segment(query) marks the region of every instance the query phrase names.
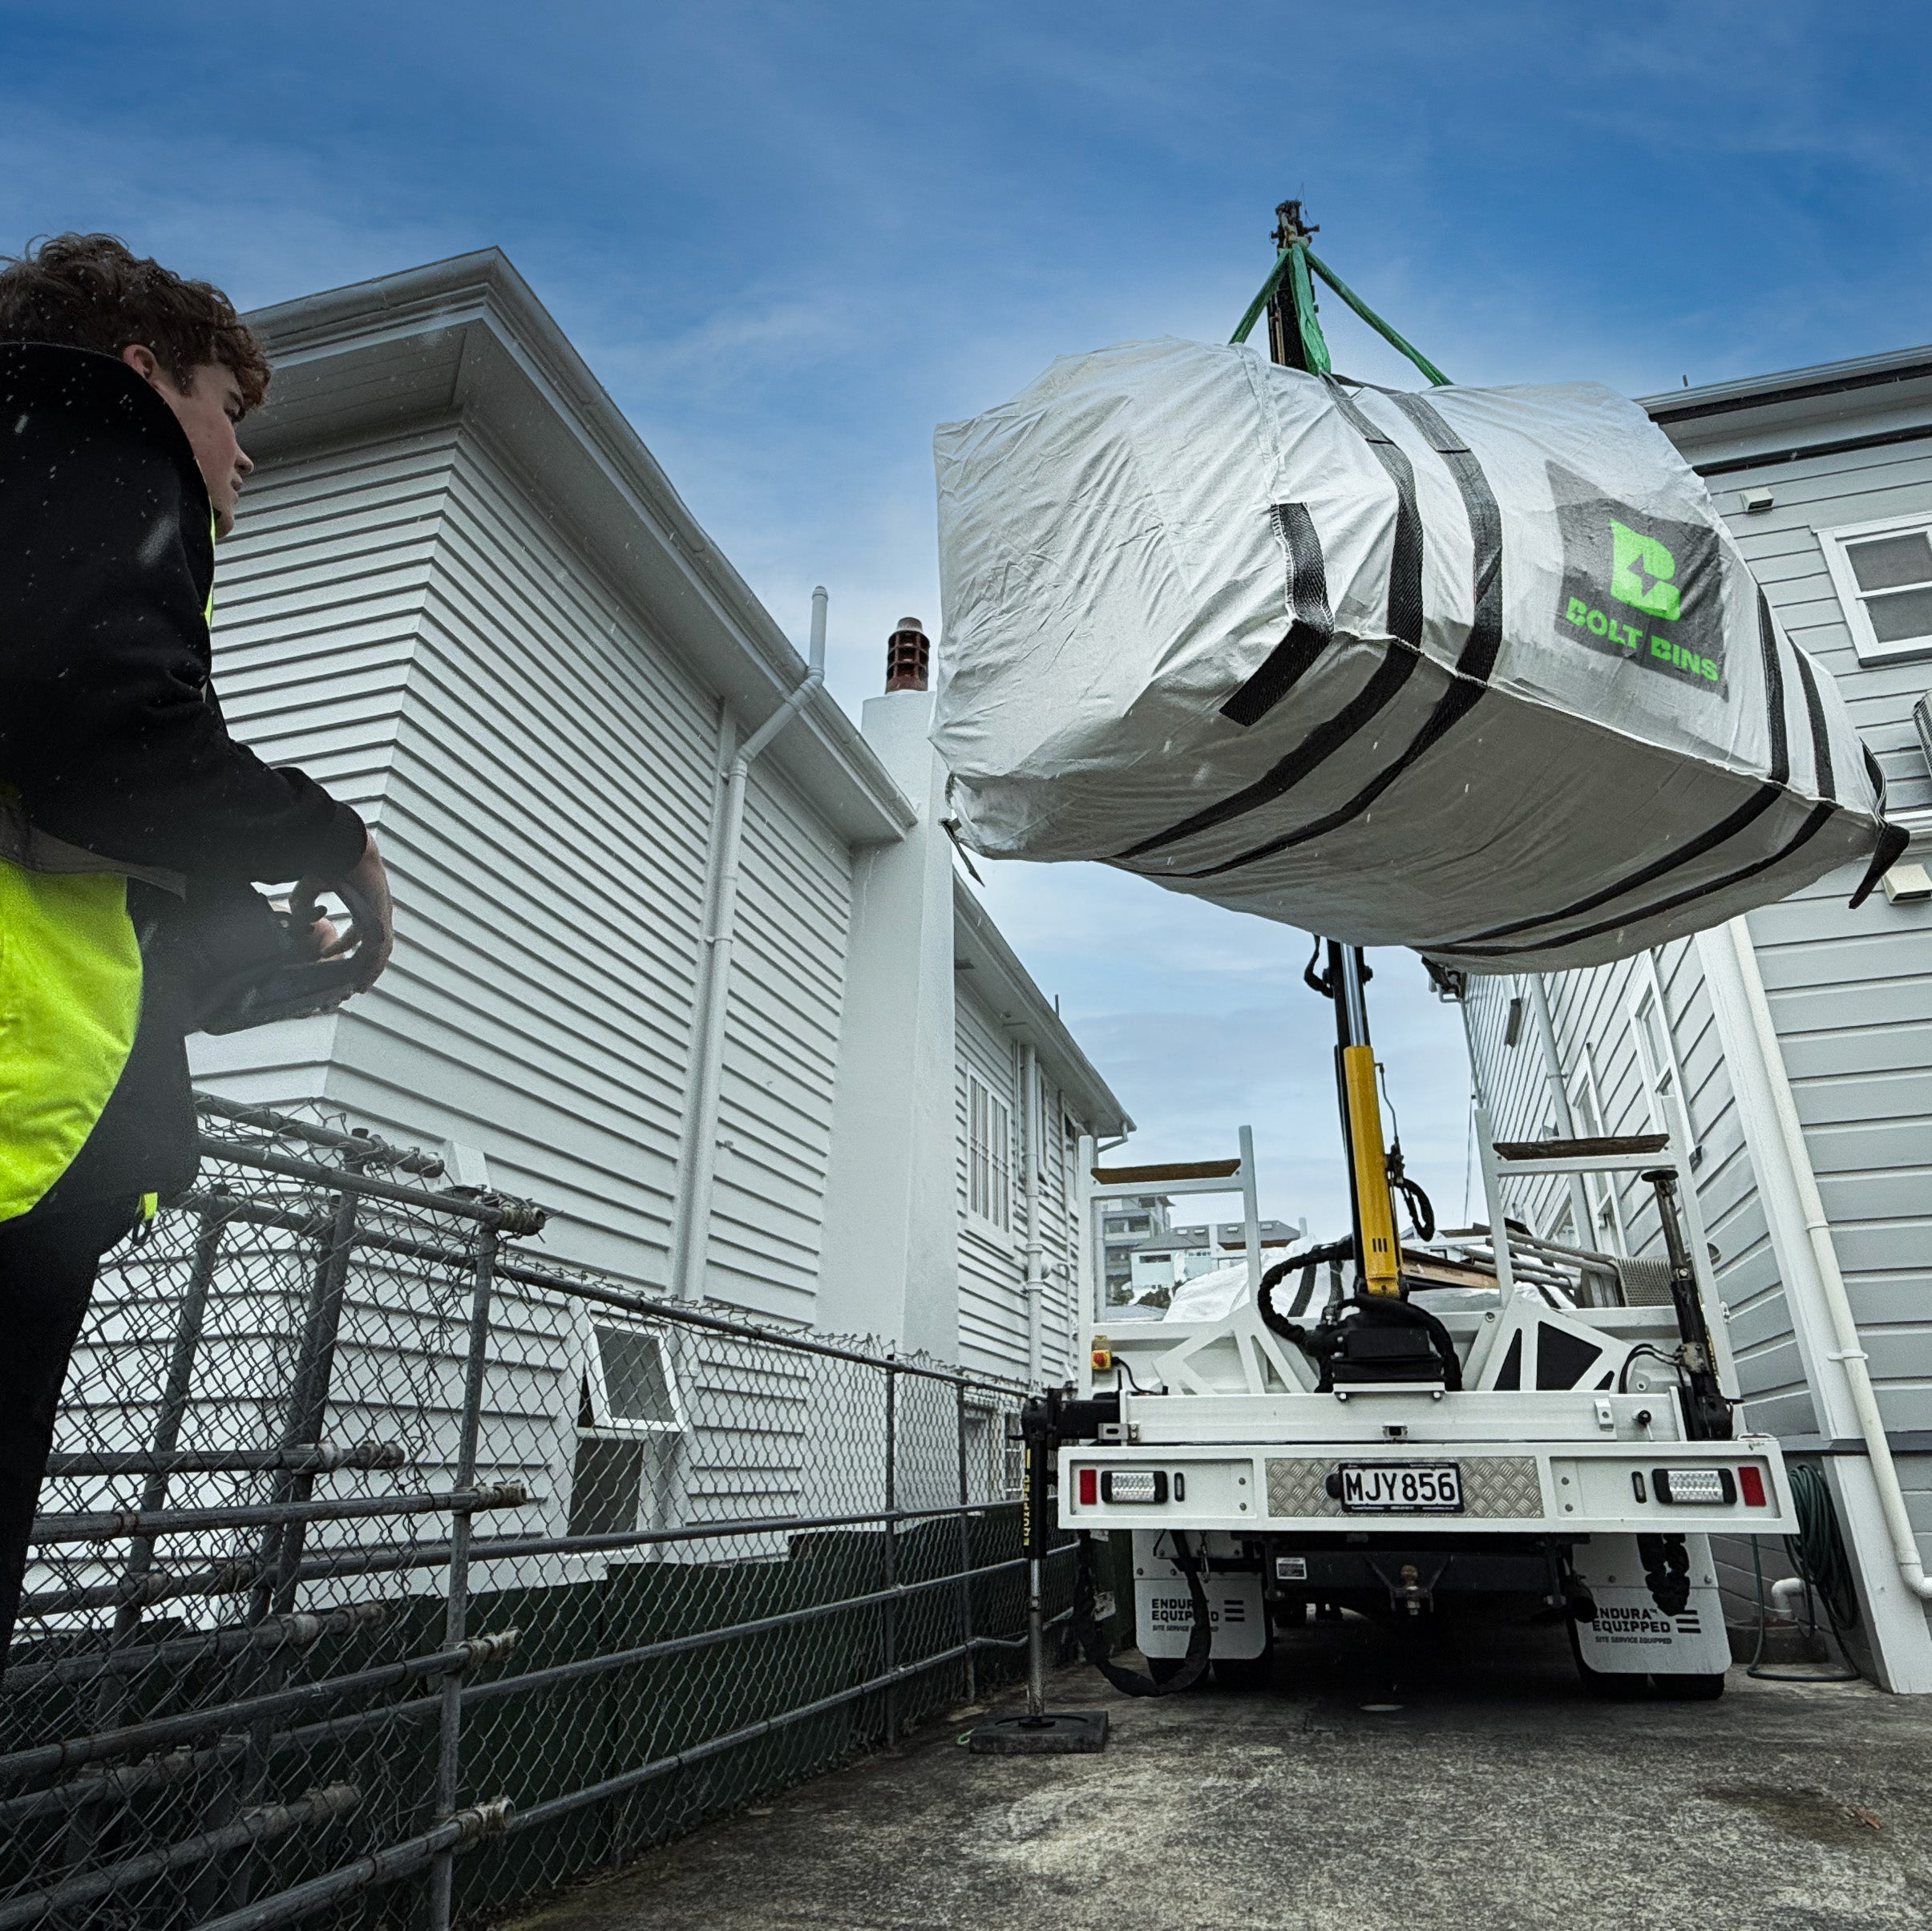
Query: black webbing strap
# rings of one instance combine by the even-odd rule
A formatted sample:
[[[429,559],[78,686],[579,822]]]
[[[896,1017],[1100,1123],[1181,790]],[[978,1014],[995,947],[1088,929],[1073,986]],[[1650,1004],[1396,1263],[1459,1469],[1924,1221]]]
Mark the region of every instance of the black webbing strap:
[[[1880,823],[1880,833],[1869,868],[1848,903],[1851,910],[1861,907],[1882,878],[1909,847],[1911,835],[1906,828],[1885,820],[1886,786],[1882,770],[1869,745],[1861,743],[1861,749],[1868,777],[1872,786]]]
[[[1386,616],[1388,632],[1406,648],[1391,649],[1357,696],[1256,781],[1165,831],[1154,834],[1118,855],[1115,862],[1130,861],[1236,818],[1276,799],[1299,784],[1393,699],[1419,661],[1423,616],[1421,591],[1424,536],[1416,499],[1413,467],[1405,452],[1338,389],[1330,390],[1338,410],[1366,440],[1395,487],[1397,499]]]
[[[1095,1618],[1096,1597],[1090,1536],[1083,1530],[1079,1535],[1071,1626],[1085,1658],[1115,1688],[1130,1696],[1155,1697],[1176,1694],[1191,1687],[1206,1670],[1211,1654],[1212,1624],[1202,1574],[1206,1557],[1205,1537],[1199,1560],[1189,1553],[1178,1531],[1171,1535],[1177,1563],[1188,1582],[1194,1618],[1187,1651],[1178,1671],[1164,1683],[1112,1662]]]
[[[1288,631],[1258,669],[1223,707],[1223,714],[1244,727],[1251,727],[1286,696],[1333,638],[1333,623],[1320,540],[1305,505],[1297,503],[1275,504],[1271,512],[1287,557],[1291,624]]]
[[[1339,807],[1309,823],[1219,864],[1182,876],[1211,878],[1261,860],[1330,832],[1359,816],[1469,712],[1485,693],[1500,649],[1502,630],[1502,531],[1500,509],[1477,459],[1431,404],[1418,394],[1396,394],[1391,398],[1415,424],[1454,477],[1463,502],[1472,537],[1472,622],[1448,688],[1421,728],[1390,765]]]
[[[1541,914],[1488,929],[1438,949],[1448,952],[1481,956],[1507,955],[1594,935],[1649,913],[1627,914],[1582,932],[1514,948],[1489,946],[1485,943],[1587,914],[1692,862],[1741,831],[1786,794],[1790,774],[1790,757],[1780,656],[1769,603],[1760,589],[1757,600],[1760,648],[1765,689],[1770,756],[1767,780],[1724,819],[1670,853],[1625,877],[1552,913]],[[1815,745],[1822,726],[1821,713],[1812,713]],[[1797,658],[1802,673],[1806,668],[1801,652]],[[1717,890],[1724,881],[1700,890]],[[1681,897],[1668,902],[1671,907],[1684,902]]]
[[[1836,791],[1828,730],[1815,673],[1807,656],[1801,650],[1794,655],[1811,733],[1816,785],[1820,798],[1827,802],[1836,802]]]

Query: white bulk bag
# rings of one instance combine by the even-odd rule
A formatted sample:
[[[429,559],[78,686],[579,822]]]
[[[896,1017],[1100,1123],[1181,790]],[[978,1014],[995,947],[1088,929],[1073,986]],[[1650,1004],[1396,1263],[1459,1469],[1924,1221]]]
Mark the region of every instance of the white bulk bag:
[[[1781,897],[1837,867],[1894,855],[1903,837],[1883,824],[1878,779],[1833,682],[1782,634],[1698,477],[1633,402],[1591,383],[1388,393],[1274,366],[1253,350],[1164,339],[1061,360],[1012,402],[936,434],[944,624],[934,726],[964,840],[989,855],[1103,860],[1169,886],[1353,944],[1401,944],[1476,972],[1583,966],[1621,956]]]

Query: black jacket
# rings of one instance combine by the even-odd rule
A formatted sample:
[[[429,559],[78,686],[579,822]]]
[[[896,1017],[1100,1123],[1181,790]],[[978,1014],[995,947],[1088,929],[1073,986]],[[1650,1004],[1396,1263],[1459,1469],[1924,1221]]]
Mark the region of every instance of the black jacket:
[[[13,788],[35,830],[124,865],[179,875],[179,894],[131,883],[128,907],[143,939],[144,977],[141,1028],[119,1085],[87,1142],[44,1204],[109,1193],[172,1190],[192,1176],[193,1129],[183,1048],[184,942],[199,915],[256,882],[343,875],[359,857],[366,836],[361,818],[297,770],[272,768],[229,736],[213,695],[206,613],[214,566],[208,496],[184,432],[160,395],[118,358],[44,344],[0,343],[0,779]]]

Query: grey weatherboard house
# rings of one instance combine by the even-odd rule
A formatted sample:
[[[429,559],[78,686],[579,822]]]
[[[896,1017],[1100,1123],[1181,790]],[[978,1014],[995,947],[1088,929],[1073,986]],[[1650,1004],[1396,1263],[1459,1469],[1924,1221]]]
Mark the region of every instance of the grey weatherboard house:
[[[1855,1422],[1844,1355],[1825,1314],[1824,1269],[1837,1268],[1855,1315],[1921,1555],[1932,1552],[1932,349],[1918,349],[1654,397],[1644,406],[1708,483],[1788,632],[1837,679],[1854,722],[1885,772],[1890,816],[1911,832],[1911,846],[1862,908],[1848,910],[1856,870],[1846,870],[1744,919],[1618,965],[1546,976],[1472,978],[1465,1001],[1473,1056],[1502,1138],[1673,1129],[1687,1137],[1751,1420],[1824,1468],[1850,1549],[1861,1610],[1851,1642],[1879,1680],[1896,1690],[1932,1691],[1932,1644],[1923,1604],[1906,1585],[1883,1517],[1877,1476]],[[1641,1189],[1590,1182],[1586,1245],[1634,1253],[1657,1238]],[[1575,1238],[1577,1206],[1562,1183],[1547,1180],[1510,1202],[1546,1232]],[[1737,1619],[1755,1615],[1750,1552],[1744,1545],[1719,1551]],[[1780,1089],[1796,1104],[1797,1140],[1780,1128]],[[1807,1224],[1808,1169],[1826,1224]],[[1768,1549],[1766,1578],[1789,1572],[1781,1549]]]
[[[553,1213],[545,1243],[562,1258],[796,1324],[864,1334],[995,1373],[1059,1368],[1072,1342],[1080,1138],[1118,1135],[1131,1123],[953,868],[920,690],[872,699],[863,731],[820,687],[749,770],[728,976],[715,965],[723,779],[738,746],[800,689],[807,669],[506,258],[492,249],[257,312],[277,368],[270,399],[245,435],[257,467],[216,580],[216,669],[230,721],[265,757],[301,764],[356,804],[375,828],[398,891],[398,947],[382,984],[335,1015],[194,1044],[196,1080],[228,1097],[280,1107],[316,1103],[400,1141],[443,1147],[453,1178],[540,1199]],[[714,1001],[724,1004],[714,1137],[697,1143],[699,1064]]]

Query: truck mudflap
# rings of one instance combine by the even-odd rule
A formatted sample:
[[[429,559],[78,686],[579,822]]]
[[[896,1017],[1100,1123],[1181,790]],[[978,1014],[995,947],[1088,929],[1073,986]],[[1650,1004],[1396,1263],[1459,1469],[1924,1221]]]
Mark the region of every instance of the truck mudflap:
[[[1732,1441],[1426,1441],[1072,1446],[1061,1451],[1058,1517],[1064,1528],[1234,1532],[1423,1529],[1453,1534],[1502,1531],[1561,1536],[1795,1533],[1797,1524],[1782,1460],[1773,1438],[1749,1435]]]
[[[1683,1568],[1675,1591],[1659,1568],[1659,1557],[1678,1553],[1645,1547],[1663,1538],[1615,1534],[1595,1537],[1571,1552],[1572,1572],[1584,1592],[1573,1618],[1578,1659],[1586,1671],[1599,1675],[1716,1675],[1727,1670],[1732,1658],[1708,1537],[1694,1534],[1682,1540]]]
[[[1223,1534],[1204,1537],[1206,1568],[1202,1578],[1208,1607],[1212,1655],[1217,1661],[1259,1658],[1269,1647],[1270,1625],[1263,1576],[1259,1566],[1243,1569],[1228,1565],[1240,1551],[1237,1539]],[[1186,1656],[1194,1628],[1194,1612],[1189,1582],[1180,1567],[1170,1558],[1169,1539],[1142,1534],[1134,1537],[1136,1642],[1145,1657],[1166,1659]]]

